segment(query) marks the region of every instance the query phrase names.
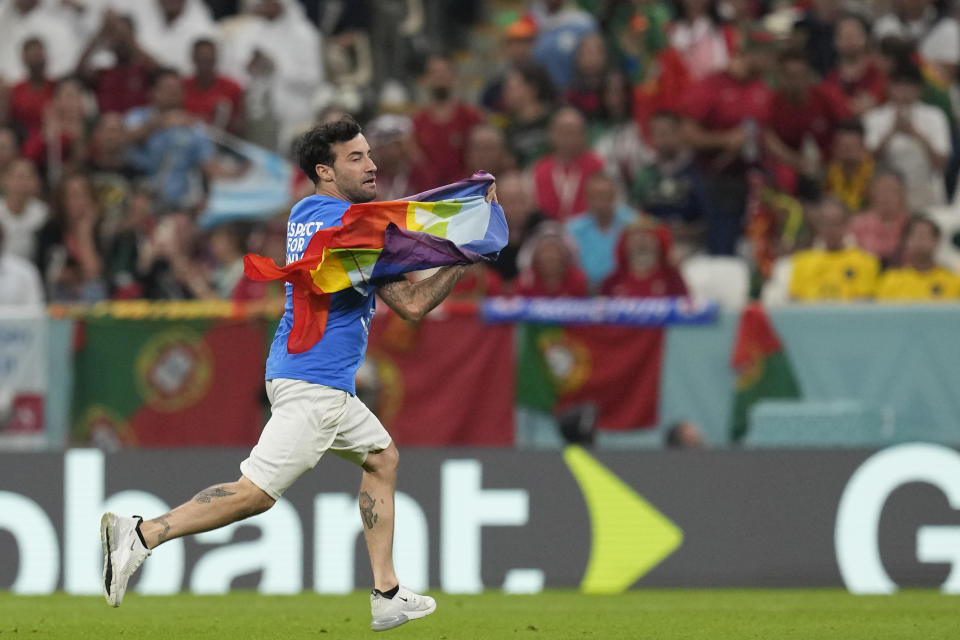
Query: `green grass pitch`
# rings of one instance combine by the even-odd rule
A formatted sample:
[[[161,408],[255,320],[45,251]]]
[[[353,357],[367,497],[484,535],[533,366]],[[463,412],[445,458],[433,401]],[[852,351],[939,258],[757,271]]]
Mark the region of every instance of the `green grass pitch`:
[[[365,592],[346,596],[299,595],[295,596],[263,596],[245,591],[223,596],[195,596],[145,597],[130,593],[120,609],[110,609],[101,597],[49,596],[18,596],[0,593],[0,640],[16,638],[46,638],[114,640],[180,639],[337,638],[406,638],[447,640],[498,639],[550,640],[577,639],[756,639],[851,640],[960,638],[960,599],[929,591],[905,591],[890,597],[855,597],[838,590],[637,590],[614,596],[587,596],[571,591],[550,591],[533,596],[506,595],[492,592],[474,596],[436,594],[439,609],[432,615],[379,635],[369,630],[369,608]]]

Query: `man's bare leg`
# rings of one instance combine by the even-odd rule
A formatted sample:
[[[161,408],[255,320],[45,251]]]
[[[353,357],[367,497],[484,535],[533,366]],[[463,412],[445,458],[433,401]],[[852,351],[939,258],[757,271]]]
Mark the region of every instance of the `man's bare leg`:
[[[364,465],[359,497],[359,505],[366,542],[374,578],[374,587],[381,592],[389,591],[399,584],[395,571],[392,557],[394,526],[394,496],[399,455],[396,446],[392,443],[381,452],[369,454]]]
[[[151,549],[168,540],[221,527],[268,510],[276,501],[245,477],[241,476],[239,481],[212,486],[200,492],[188,502],[159,517],[143,522],[139,528],[148,548]],[[391,527],[392,525],[392,496],[391,498]]]

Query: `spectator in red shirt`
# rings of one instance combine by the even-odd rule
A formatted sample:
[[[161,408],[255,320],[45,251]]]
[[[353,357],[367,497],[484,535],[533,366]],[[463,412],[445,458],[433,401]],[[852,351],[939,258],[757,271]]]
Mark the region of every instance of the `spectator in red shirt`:
[[[574,242],[557,223],[545,222],[523,247],[518,258],[518,264],[521,269],[517,279],[515,293],[522,296],[533,297],[586,297],[588,289],[587,277],[579,266]]]
[[[99,31],[93,36],[81,55],[77,70],[78,75],[95,91],[100,113],[113,111],[123,113],[133,108],[150,104],[150,74],[159,67],[155,60],[139,46],[135,38],[135,26],[130,16],[108,10],[104,15],[104,21]],[[103,50],[108,50],[113,54],[114,64],[110,67],[94,69],[92,62],[96,54]]]
[[[85,94],[82,84],[77,78],[69,77],[56,83],[53,96],[43,115],[43,125],[24,142],[23,155],[34,162],[44,176],[46,183],[52,185],[56,184],[64,173],[80,170],[87,156],[88,128]]]
[[[579,45],[574,61],[574,75],[565,92],[566,103],[576,108],[589,120],[593,120],[599,116],[602,108],[602,95],[605,77],[609,69],[608,54],[603,36],[596,32],[584,36]]]
[[[715,255],[733,255],[741,230],[747,198],[746,169],[760,162],[761,132],[768,122],[772,93],[761,76],[770,54],[763,34],[753,34],[743,50],[735,52],[726,71],[709,76],[695,85],[688,94],[686,104],[685,136],[698,155],[698,160],[706,176],[708,193],[714,205],[707,220],[706,244],[708,252]]]
[[[590,176],[603,169],[603,160],[588,149],[585,122],[581,113],[572,107],[563,107],[551,119],[549,135],[552,152],[538,161],[533,168],[535,196],[539,208],[550,218],[562,222],[585,209],[585,184]]]
[[[13,86],[10,93],[10,117],[14,125],[19,128],[24,138],[28,138],[38,133],[42,128],[44,114],[53,97],[55,82],[46,76],[47,57],[44,42],[38,38],[32,37],[24,41],[22,49],[22,59],[27,72],[27,78]]]
[[[464,154],[468,135],[472,128],[484,120],[483,114],[471,105],[457,99],[454,94],[456,78],[452,59],[435,53],[428,58],[421,81],[429,96],[429,102],[414,115],[413,124],[415,141],[429,163],[435,167],[438,184],[452,183],[465,177]]]
[[[845,100],[835,92],[815,82],[813,72],[806,56],[801,50],[783,52],[779,59],[779,89],[773,96],[770,109],[771,119],[765,134],[766,149],[777,163],[790,172],[789,181],[794,182],[796,173],[814,177],[818,167],[810,163],[805,146],[815,142],[819,157],[827,157],[830,152],[834,131],[838,123],[850,115]]]
[[[849,110],[854,116],[859,116],[883,102],[885,97],[886,75],[871,55],[869,29],[860,17],[848,14],[836,23],[835,42],[838,59],[837,67],[826,76],[825,83],[829,89],[837,91],[846,97]]]
[[[654,225],[646,221],[640,221],[624,228],[617,246],[617,268],[604,282],[601,289],[602,295],[624,297],[672,297],[687,296],[688,290],[679,271],[671,262],[670,257],[671,241],[669,231],[663,225]]]
[[[217,72],[218,55],[216,43],[207,37],[194,41],[192,57],[196,74],[184,80],[184,107],[186,111],[195,115],[210,124],[235,134],[239,134],[243,116],[243,89],[236,81]]]

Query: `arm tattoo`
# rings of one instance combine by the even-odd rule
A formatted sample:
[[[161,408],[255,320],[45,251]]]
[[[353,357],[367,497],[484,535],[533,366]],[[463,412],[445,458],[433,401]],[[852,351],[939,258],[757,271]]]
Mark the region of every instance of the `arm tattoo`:
[[[377,289],[380,296],[393,310],[406,319],[418,319],[437,306],[449,293],[466,272],[467,265],[454,265],[443,268],[432,276],[416,283],[412,283],[405,281],[392,282]]]
[[[368,529],[373,529],[374,525],[378,519],[378,515],[374,513],[375,500],[366,492],[364,491],[360,493],[359,500],[359,506],[362,518],[365,525]]]
[[[230,496],[234,495],[236,493],[227,490],[222,486],[216,486],[203,490],[194,497],[194,502],[205,504],[210,503],[212,499]]]

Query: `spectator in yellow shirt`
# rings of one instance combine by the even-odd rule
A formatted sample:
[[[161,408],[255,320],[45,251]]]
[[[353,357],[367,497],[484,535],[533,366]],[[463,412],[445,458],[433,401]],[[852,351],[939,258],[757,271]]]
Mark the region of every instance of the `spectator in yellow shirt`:
[[[923,216],[914,216],[904,230],[902,249],[902,267],[888,270],[880,279],[876,298],[881,301],[954,301],[960,299],[960,276],[936,264],[934,256],[941,232],[935,222]]]
[[[848,236],[850,214],[844,203],[837,199],[829,198],[819,203],[811,212],[811,219],[816,235],[814,248],[798,252],[793,256],[789,291],[790,299],[801,302],[844,301],[867,299],[873,296],[879,271],[879,261],[872,255],[856,247]]]

